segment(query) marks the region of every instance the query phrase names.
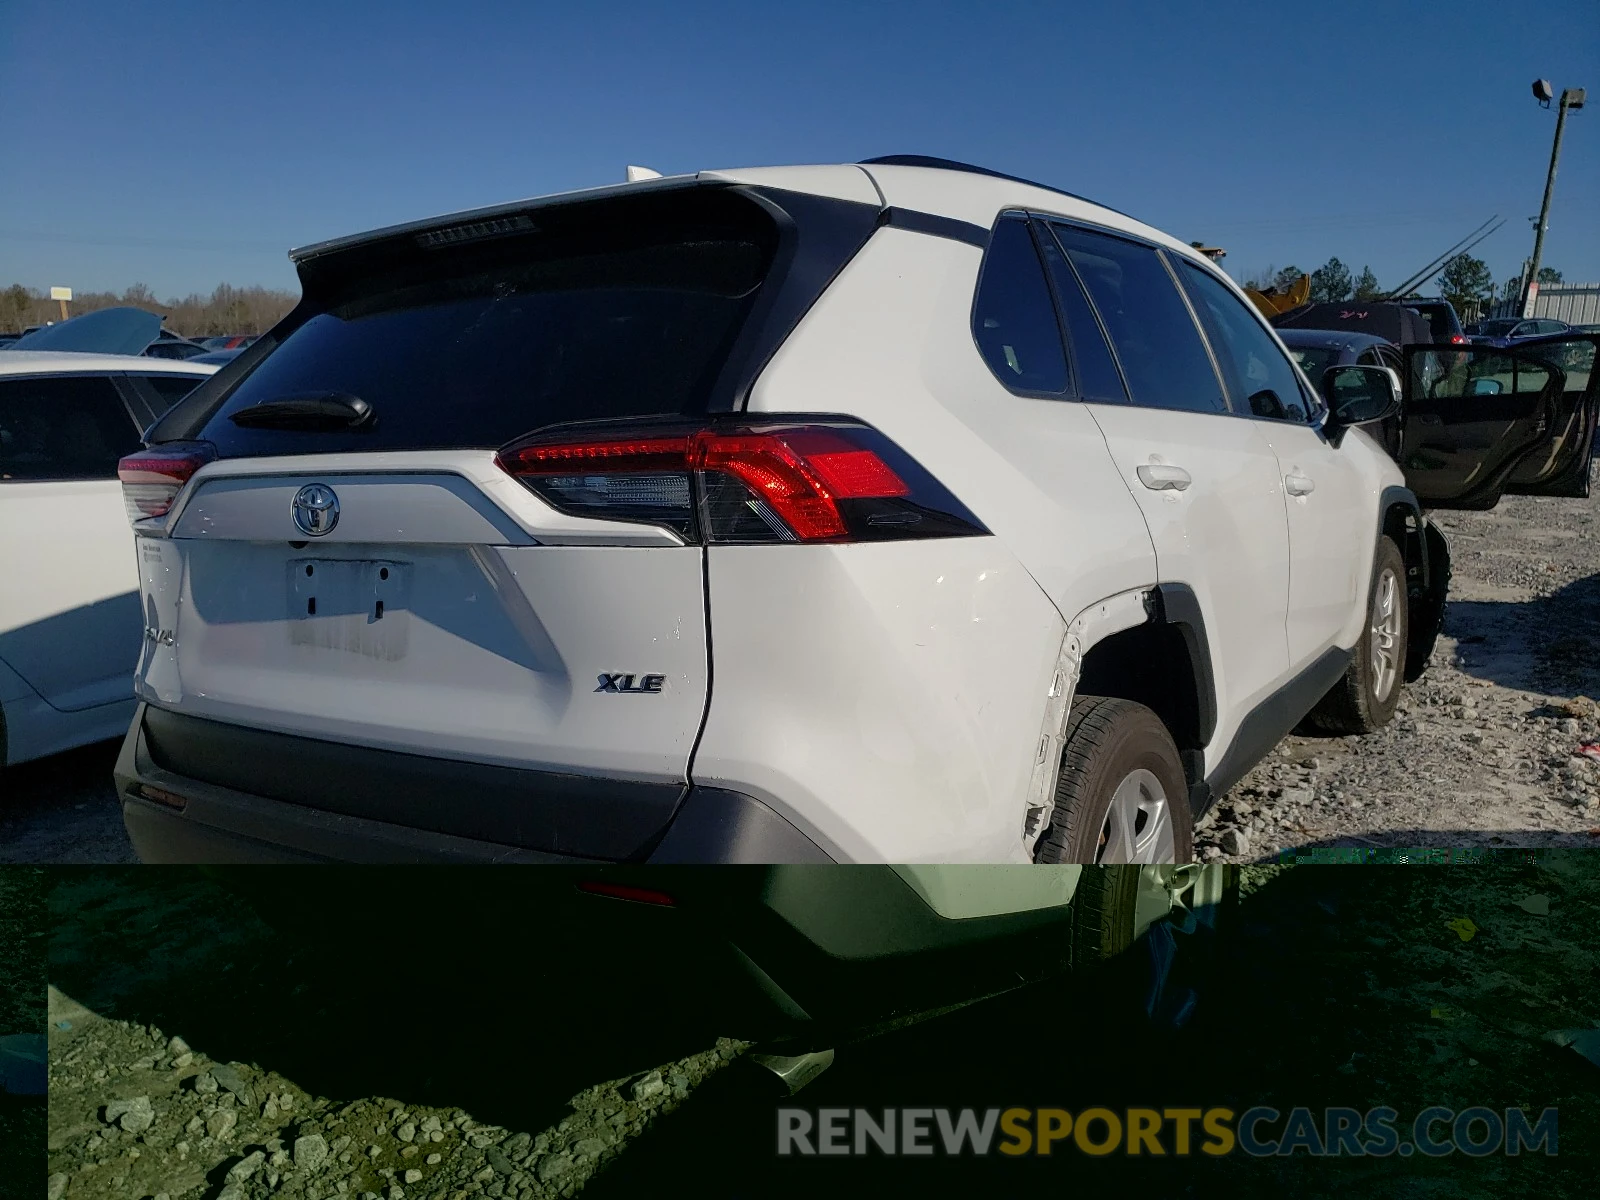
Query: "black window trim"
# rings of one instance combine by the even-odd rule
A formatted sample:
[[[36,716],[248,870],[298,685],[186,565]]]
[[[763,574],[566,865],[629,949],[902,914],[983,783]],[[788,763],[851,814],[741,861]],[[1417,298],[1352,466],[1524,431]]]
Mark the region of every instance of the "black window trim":
[[[957,241],[986,252],[993,232],[975,223],[897,206],[888,206],[881,211],[878,226],[896,228]]]
[[[1073,398],[1084,403],[1135,406],[1126,373],[1120,361],[1115,345],[1086,285],[1065,249],[1049,228],[1051,219],[1025,213],[1033,231],[1046,278],[1057,313],[1057,320],[1067,352],[1070,380],[1074,388]],[[1076,283],[1092,320],[1101,335],[1102,341],[1122,385],[1123,397],[1121,401],[1110,399],[1085,400],[1076,372],[1076,350],[1066,313],[1055,279],[1043,260],[1042,249],[1037,243],[1045,237],[1050,238],[1064,266]]]
[[[121,377],[125,390],[129,395],[130,401],[134,401],[149,414],[142,419],[135,417],[142,432],[183,399],[182,397],[170,404],[158,403],[163,399],[147,381],[153,378],[193,380],[188,391],[192,392],[214,374],[196,374],[159,370],[134,371],[129,369]],[[154,398],[146,393],[146,387],[154,394]]]

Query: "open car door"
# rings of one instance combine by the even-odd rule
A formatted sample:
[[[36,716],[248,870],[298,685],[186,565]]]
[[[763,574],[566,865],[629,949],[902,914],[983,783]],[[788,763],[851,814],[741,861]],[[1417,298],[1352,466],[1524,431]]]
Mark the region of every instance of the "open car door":
[[[1591,452],[1596,426],[1597,402],[1594,366],[1600,335],[1564,334],[1522,343],[1513,348],[1419,345],[1405,347],[1404,400],[1400,460],[1409,485],[1426,508],[1492,509],[1503,494],[1588,497]]]

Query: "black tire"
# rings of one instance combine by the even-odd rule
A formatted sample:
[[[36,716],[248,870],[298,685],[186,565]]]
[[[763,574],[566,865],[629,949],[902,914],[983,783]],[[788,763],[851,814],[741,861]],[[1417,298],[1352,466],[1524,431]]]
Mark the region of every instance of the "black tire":
[[[1198,1004],[1217,987],[1224,947],[1236,918],[1238,903],[1238,867],[1218,864],[1205,869],[1221,872],[1221,902],[1176,933],[1154,926],[1140,945],[1134,942],[1140,872],[1149,868],[1114,866],[1085,868],[1073,899],[1070,953],[1074,973],[1096,972],[1096,1026],[1105,1030],[1121,1027],[1172,1034],[1187,1026]]]
[[[1397,708],[1408,665],[1407,649],[1410,632],[1406,565],[1400,549],[1391,538],[1380,538],[1375,556],[1365,618],[1354,651],[1354,658],[1343,676],[1306,718],[1310,728],[1320,733],[1338,735],[1368,734],[1390,722]],[[1374,664],[1374,628],[1380,616],[1377,610],[1384,595],[1382,585],[1386,574],[1392,578],[1395,636],[1388,656],[1393,668],[1387,673],[1388,689],[1379,694],[1380,677]]]
[[[1127,950],[1132,943],[1136,912],[1138,866],[1113,865],[1086,869],[1081,873],[1072,904],[1070,935],[1070,964],[1073,969],[1082,969],[1113,958]]]
[[[1036,844],[1035,861],[1045,863],[1100,863],[1107,845],[1106,828],[1113,795],[1135,771],[1147,771],[1155,778],[1165,796],[1167,817],[1171,824],[1174,861],[1181,863],[1193,860],[1193,835],[1187,783],[1178,751],[1167,728],[1151,708],[1127,700],[1096,696],[1077,696],[1069,713],[1050,826]]]

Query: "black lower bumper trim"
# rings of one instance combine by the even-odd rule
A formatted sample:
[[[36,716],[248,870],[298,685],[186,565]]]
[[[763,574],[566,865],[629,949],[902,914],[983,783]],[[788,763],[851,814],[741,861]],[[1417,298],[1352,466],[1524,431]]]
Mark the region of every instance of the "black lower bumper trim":
[[[661,841],[646,860],[652,864],[719,863],[781,864],[830,863],[836,861],[787,820],[757,799],[730,790],[694,786]]]
[[[443,760],[254,730],[141,705],[119,756],[116,777],[129,835],[143,861],[168,863],[427,862],[753,863],[757,864],[829,863],[835,860],[781,815],[758,800],[730,790],[571,776]],[[140,784],[157,789],[179,803],[154,803],[138,794]]]
[[[666,829],[687,790],[686,785],[599,778],[449,760],[252,729],[145,706],[142,723],[150,760],[171,774],[266,799],[277,800],[335,814],[545,853],[618,861],[642,855]]]

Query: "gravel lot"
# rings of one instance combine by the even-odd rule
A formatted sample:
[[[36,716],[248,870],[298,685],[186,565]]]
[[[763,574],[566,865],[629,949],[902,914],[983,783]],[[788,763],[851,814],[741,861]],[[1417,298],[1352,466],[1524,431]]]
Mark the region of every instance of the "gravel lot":
[[[1406,689],[1395,721],[1377,736],[1340,738],[1292,736],[1209,813],[1197,831],[1197,852],[1206,857],[1240,862],[1267,857],[1286,847],[1600,847],[1600,764],[1572,753],[1600,734],[1600,590],[1600,530],[1593,501],[1511,497],[1490,512],[1438,514],[1453,555],[1453,579],[1444,629],[1425,675]]]
[[[984,1195],[1003,1176],[1029,1191],[1096,1184],[1168,1195],[1351,1194],[1484,1200],[1585,1194],[1600,1150],[1600,1068],[1569,1045],[1575,1031],[1600,1027],[1600,871],[1594,855],[1561,852],[1446,867],[1247,867],[1246,894],[1225,968],[1189,1028],[1173,1038],[1130,1037],[1095,1016],[1082,978],[1037,986],[841,1051],[838,1062],[793,1101],[809,1107],[909,1105],[1212,1106],[1394,1106],[1405,1123],[1425,1106],[1560,1109],[1560,1157],[1092,1159],[1074,1152],[1012,1161],[776,1159],[776,1096],[736,1043],[693,1030],[693,971],[643,970],[619,989],[593,983],[606,960],[630,962],[637,946],[557,947],[532,914],[480,910],[480,898],[464,894],[446,915],[468,970],[446,967],[417,912],[395,911],[383,930],[330,909],[318,934],[336,953],[309,959],[304,937],[272,932],[238,901],[194,871],[60,870],[51,874],[49,1200],[265,1200],[410,1200],[668,1195],[738,1197],[903,1191]]]
[[[1236,862],[1268,859],[1284,847],[1542,846],[1600,847],[1600,764],[1571,756],[1580,743],[1600,737],[1600,714],[1589,697],[1600,697],[1600,527],[1595,520],[1595,501],[1512,497],[1490,513],[1441,513],[1455,564],[1445,628],[1425,677],[1407,689],[1397,720],[1380,735],[1367,738],[1289,737],[1279,751],[1218,803],[1197,832],[1198,852]],[[108,743],[21,767],[0,778],[0,862],[104,863],[133,861],[109,778],[117,747]]]

